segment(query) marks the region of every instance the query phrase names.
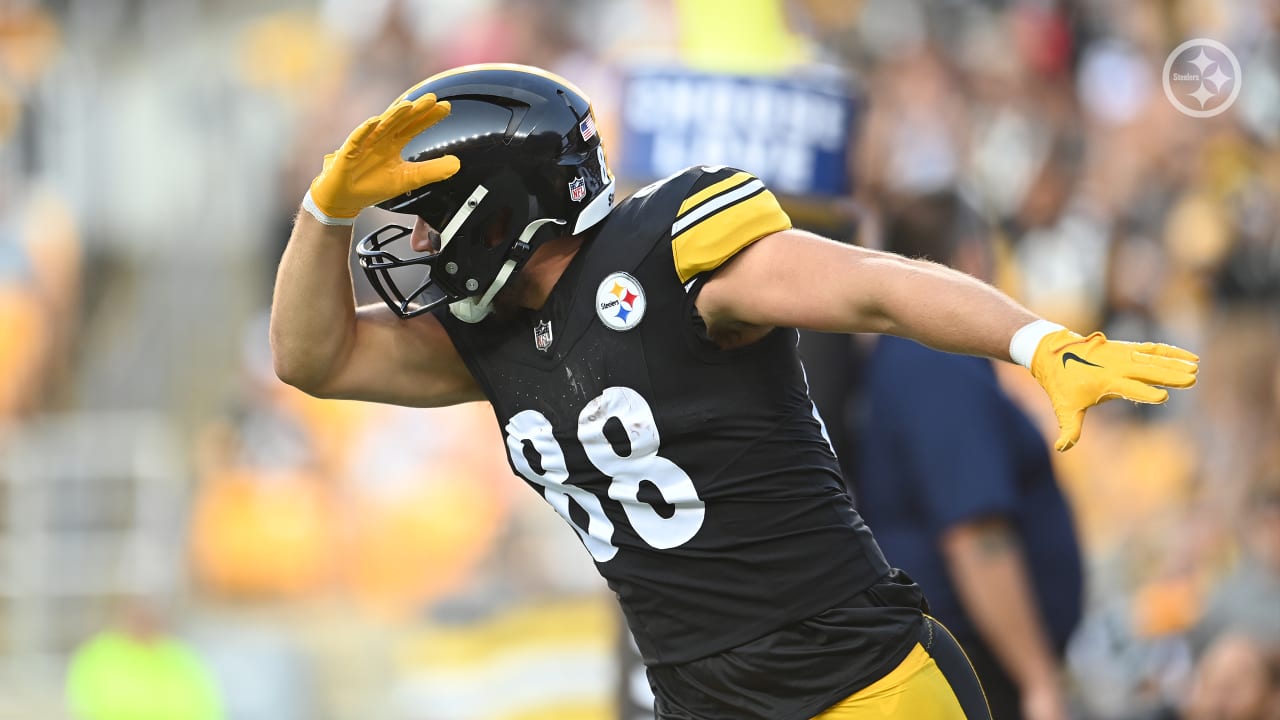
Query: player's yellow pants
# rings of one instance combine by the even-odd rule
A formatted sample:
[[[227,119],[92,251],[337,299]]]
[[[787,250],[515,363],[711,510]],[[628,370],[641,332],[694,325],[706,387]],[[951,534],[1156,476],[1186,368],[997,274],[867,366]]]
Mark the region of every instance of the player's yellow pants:
[[[989,720],[990,713],[979,682],[962,650],[942,625],[932,618],[926,617],[928,637],[916,646],[895,669],[873,684],[855,693],[818,716],[814,720],[869,720],[875,718],[891,718],[905,720]]]

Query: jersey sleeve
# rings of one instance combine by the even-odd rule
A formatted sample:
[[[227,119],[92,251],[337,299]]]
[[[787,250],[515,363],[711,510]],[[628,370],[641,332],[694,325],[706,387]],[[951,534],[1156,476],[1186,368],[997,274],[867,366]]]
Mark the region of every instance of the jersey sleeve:
[[[791,221],[776,199],[759,178],[747,172],[729,168],[702,168],[700,177],[691,186],[681,204],[671,228],[672,248],[676,271],[681,281],[686,282],[701,273],[716,269],[741,250],[762,237],[792,227]]]

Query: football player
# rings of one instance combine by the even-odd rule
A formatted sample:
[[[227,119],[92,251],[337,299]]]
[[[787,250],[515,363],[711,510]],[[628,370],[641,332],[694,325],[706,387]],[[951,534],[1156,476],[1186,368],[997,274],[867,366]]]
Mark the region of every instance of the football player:
[[[1197,356],[1167,345],[1115,342],[1097,333],[1084,337],[1037,317],[986,284],[936,265],[853,247],[795,230],[772,193],[751,173],[724,167],[692,167],[614,202],[615,185],[588,98],[564,78],[527,66],[484,65],[450,70],[423,81],[351,133],[311,184],[279,270],[270,327],[276,370],[283,380],[317,396],[429,407],[485,399],[493,405],[513,467],[573,528],[618,597],[647,667],[659,718],[786,720],[817,717],[987,718],[980,687],[953,639],[927,615],[919,588],[886,561],[847,495],[796,353],[796,327],[831,332],[894,333],[942,349],[1021,363],[1044,385],[1061,424],[1060,451],[1077,442],[1086,408],[1113,396],[1154,404],[1195,381]],[[356,308],[348,266],[354,218],[373,205],[416,217],[413,227],[386,226],[357,243],[359,262],[385,304]]]

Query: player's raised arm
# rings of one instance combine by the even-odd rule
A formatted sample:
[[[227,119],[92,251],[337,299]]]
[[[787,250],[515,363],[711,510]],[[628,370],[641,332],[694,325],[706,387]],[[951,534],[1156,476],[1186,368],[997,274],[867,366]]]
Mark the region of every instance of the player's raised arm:
[[[428,95],[413,101],[400,101],[354,130],[337,152],[326,157],[322,171],[309,190],[278,271],[271,317],[271,343],[276,372],[284,381],[317,396],[358,399],[418,406],[442,405],[482,398],[478,389],[439,322],[429,314],[401,322],[385,305],[355,308],[349,265],[353,219],[366,207],[452,175],[458,170],[458,161],[451,156],[411,164],[401,159],[401,149],[410,138],[449,113],[449,106]]]
[[[1185,388],[1195,384],[1198,357],[1187,351],[1164,344],[1115,342],[1098,333],[1084,337],[1041,319],[993,287],[970,276],[936,264],[841,244],[801,231],[787,230],[766,236],[742,250],[705,283],[696,303],[710,330],[736,325],[798,327],[829,332],[870,332],[900,335],[945,351],[1012,360],[1029,368],[1049,395],[1062,431],[1054,447],[1066,451],[1078,440],[1086,408],[1115,397],[1146,403],[1163,403],[1168,397],[1163,387]]]

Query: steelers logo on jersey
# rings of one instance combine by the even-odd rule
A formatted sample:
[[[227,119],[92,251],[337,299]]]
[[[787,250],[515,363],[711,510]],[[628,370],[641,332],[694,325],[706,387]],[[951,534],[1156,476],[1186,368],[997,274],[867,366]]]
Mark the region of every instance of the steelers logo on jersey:
[[[636,279],[627,273],[619,271],[610,274],[600,283],[595,298],[597,314],[606,327],[620,332],[629,330],[637,326],[643,317],[646,307],[646,302],[644,290]]]

